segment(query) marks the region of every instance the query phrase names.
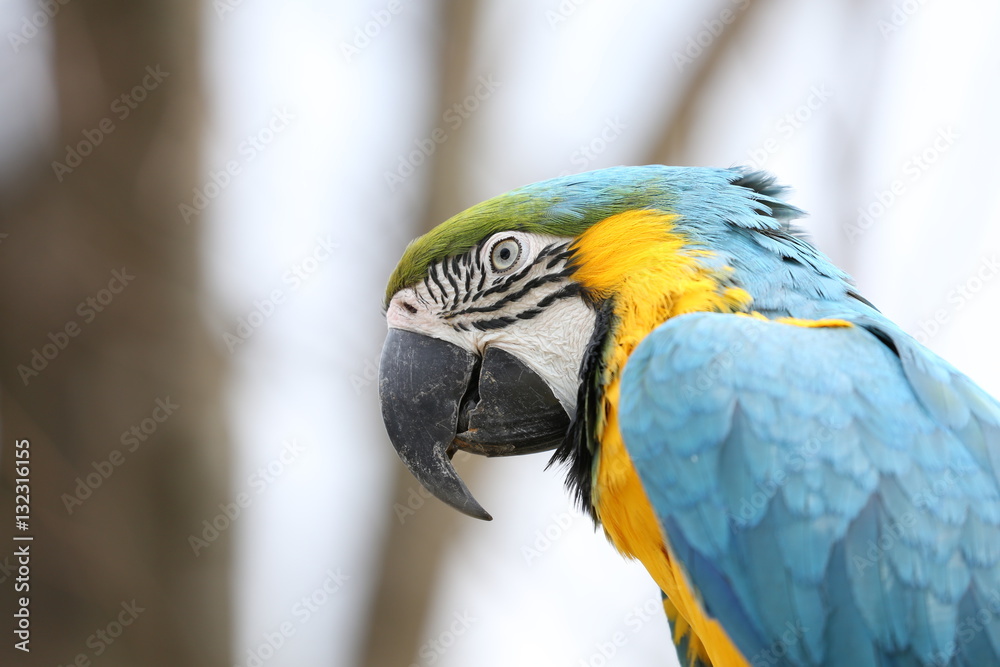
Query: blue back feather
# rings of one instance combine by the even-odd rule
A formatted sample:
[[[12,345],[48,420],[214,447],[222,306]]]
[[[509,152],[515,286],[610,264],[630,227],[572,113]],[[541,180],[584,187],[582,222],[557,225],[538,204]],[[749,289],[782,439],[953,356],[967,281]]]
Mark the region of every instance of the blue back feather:
[[[847,276],[805,240],[791,222],[802,213],[780,200],[781,192],[768,175],[737,170],[644,167],[606,170],[532,186],[541,197],[552,188],[576,187],[576,195],[558,205],[575,211],[616,196],[628,208],[656,208],[681,215],[676,229],[714,255],[709,261],[733,268],[732,281],[753,296],[752,308],[770,318],[845,319],[852,327],[809,328],[720,314],[696,313],[666,321],[643,341],[630,358],[622,378],[619,418],[623,439],[672,548],[710,615],[717,617],[751,663],[842,666],[1000,665],[1000,405],[972,382],[893,324],[856,293]]]

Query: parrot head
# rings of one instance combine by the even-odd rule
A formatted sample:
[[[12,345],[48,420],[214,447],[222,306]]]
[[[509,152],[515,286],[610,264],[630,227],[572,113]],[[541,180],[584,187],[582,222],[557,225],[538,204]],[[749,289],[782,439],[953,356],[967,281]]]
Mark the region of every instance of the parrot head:
[[[487,456],[526,454],[559,448],[555,457],[570,463],[570,483],[587,506],[594,450],[606,418],[599,399],[620,369],[613,347],[630,349],[628,338],[642,335],[620,330],[621,322],[633,313],[636,290],[655,305],[651,321],[639,328],[647,333],[667,315],[699,310],[746,311],[770,273],[758,271],[744,245],[753,246],[780,261],[780,245],[798,243],[788,221],[802,212],[776,198],[782,191],[767,174],[742,170],[655,166],[604,169],[528,185],[481,203],[449,219],[409,244],[389,281],[384,304],[389,331],[382,352],[379,373],[380,406],[388,435],[404,464],[438,498],[472,517],[490,519],[455,471],[450,458],[460,450]],[[789,271],[807,268],[799,258]]]

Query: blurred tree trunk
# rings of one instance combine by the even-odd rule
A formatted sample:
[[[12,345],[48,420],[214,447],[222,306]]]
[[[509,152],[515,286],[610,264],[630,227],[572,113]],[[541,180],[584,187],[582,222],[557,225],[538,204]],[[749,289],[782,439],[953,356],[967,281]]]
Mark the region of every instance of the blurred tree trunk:
[[[209,338],[200,316],[199,227],[185,224],[178,209],[200,185],[198,162],[201,109],[199,58],[201,2],[80,0],[61,5],[48,30],[55,42],[54,62],[59,125],[52,153],[24,166],[17,183],[0,183],[0,323],[0,384],[2,391],[3,498],[0,513],[4,537],[13,532],[13,442],[23,438],[31,441],[31,544],[31,654],[14,652],[8,628],[0,655],[13,656],[13,664],[130,666],[229,665],[230,634],[227,530],[196,555],[188,540],[229,501],[226,473],[229,454],[221,410],[222,366],[216,341]],[[4,613],[11,625],[9,556],[15,543],[7,537],[0,553]]]

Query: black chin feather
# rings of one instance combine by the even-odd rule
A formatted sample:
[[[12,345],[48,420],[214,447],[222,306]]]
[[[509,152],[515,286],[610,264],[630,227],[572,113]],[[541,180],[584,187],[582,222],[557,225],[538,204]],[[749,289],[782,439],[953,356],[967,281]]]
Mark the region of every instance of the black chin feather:
[[[568,463],[566,483],[578,504],[597,522],[597,518],[592,503],[592,484],[594,463],[599,445],[597,430],[603,408],[602,396],[608,344],[613,324],[613,301],[609,299],[597,306],[594,331],[581,363],[577,408],[564,440],[554,453],[548,465],[556,463]]]

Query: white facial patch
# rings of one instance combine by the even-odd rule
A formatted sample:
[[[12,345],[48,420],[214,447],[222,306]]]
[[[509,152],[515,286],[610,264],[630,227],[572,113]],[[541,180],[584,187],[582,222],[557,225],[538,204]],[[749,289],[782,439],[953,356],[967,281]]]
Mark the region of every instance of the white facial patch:
[[[596,312],[583,299],[579,286],[569,276],[571,271],[567,266],[571,238],[520,232],[499,232],[464,255],[444,260],[430,267],[427,277],[416,285],[399,291],[391,299],[386,315],[389,327],[407,330],[444,340],[480,356],[487,346],[493,345],[514,355],[543,379],[571,417],[575,414],[582,359],[594,331]]]

